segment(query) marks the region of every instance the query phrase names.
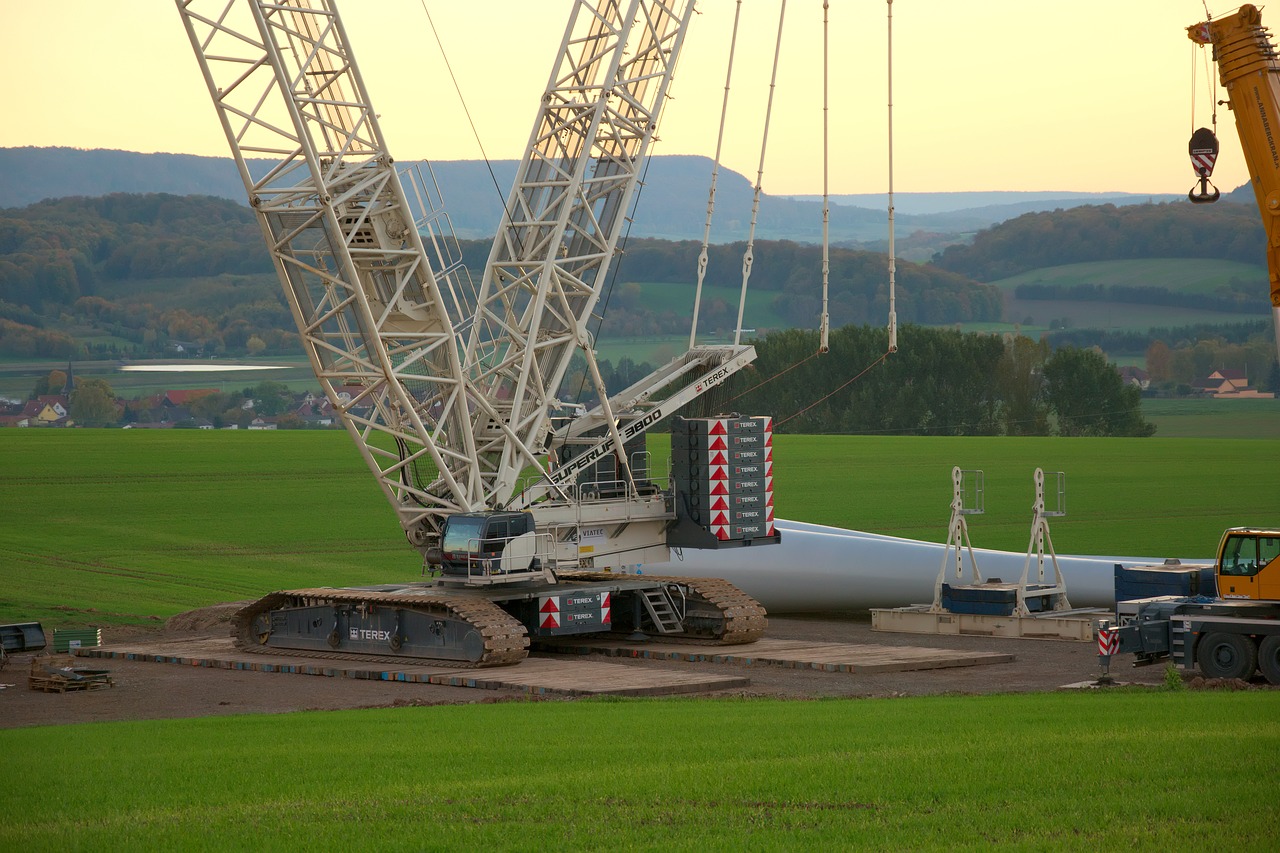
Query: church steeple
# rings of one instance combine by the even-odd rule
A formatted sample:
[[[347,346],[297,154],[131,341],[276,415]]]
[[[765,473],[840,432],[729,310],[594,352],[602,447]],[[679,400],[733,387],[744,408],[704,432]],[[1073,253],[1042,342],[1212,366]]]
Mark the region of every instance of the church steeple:
[[[74,383],[71,360],[69,358],[66,374],[66,379],[65,384],[62,390],[62,394],[69,397],[74,389]]]

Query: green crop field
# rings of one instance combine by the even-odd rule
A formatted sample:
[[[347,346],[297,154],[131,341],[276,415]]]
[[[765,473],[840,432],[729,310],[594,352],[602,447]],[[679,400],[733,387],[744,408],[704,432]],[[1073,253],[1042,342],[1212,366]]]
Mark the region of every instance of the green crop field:
[[[1213,259],[1170,258],[1087,262],[1040,268],[992,283],[1010,293],[1020,284],[1036,283],[1069,285],[1082,284],[1111,285],[1135,287],[1147,286],[1164,288],[1172,292],[1200,294],[1212,294],[1235,283],[1257,281],[1259,294],[1266,294],[1267,270],[1263,266]]]
[[[296,850],[303,847],[350,850],[826,850],[1151,849],[1274,850],[1278,839],[1272,803],[1280,789],[1280,722],[1273,693],[1125,692],[793,702],[712,700],[537,702],[67,726],[0,731],[8,781],[0,805],[0,850]]]
[[[1157,426],[1157,435],[1162,438],[1201,437],[1280,439],[1280,399],[1245,399],[1241,400],[1202,398],[1173,399],[1158,398],[1142,400],[1143,417]]]
[[[964,325],[966,331],[1011,331],[1009,324],[1019,324],[1022,332],[1034,337],[1046,329],[1051,320],[1067,321],[1075,328],[1144,331],[1153,327],[1180,327],[1203,323],[1241,323],[1267,319],[1265,307],[1256,313],[1212,312],[1202,309],[1106,302],[1018,299],[1013,291],[1019,284],[1038,283],[1070,286],[1076,284],[1161,287],[1175,293],[1210,294],[1233,284],[1256,282],[1256,291],[1261,299],[1267,293],[1267,273],[1264,267],[1228,261],[1187,259],[1145,259],[1082,263],[1036,269],[992,283],[1006,292],[1005,311],[1006,324]]]
[[[692,317],[694,286],[691,282],[632,282],[640,288],[640,301],[652,310],[659,313],[672,312],[681,317]],[[782,295],[778,290],[748,289],[744,315],[744,324],[749,328],[787,328],[790,324],[779,316],[772,307],[772,303]],[[704,285],[702,298],[704,306],[718,300],[733,308],[735,312],[741,295],[741,287],[733,287]]]
[[[5,521],[0,530],[0,622],[36,619],[50,626],[144,623],[200,606],[249,598],[279,588],[400,581],[418,578],[422,566],[344,431],[247,432],[243,431],[21,430],[0,430],[0,491],[5,497]],[[1063,554],[1211,555],[1223,527],[1275,523],[1280,516],[1280,456],[1265,442],[1241,439],[1158,439],[954,438],[778,435],[775,439],[775,497],[778,517],[933,541],[945,541],[953,466],[985,471],[986,514],[971,520],[974,545],[1023,552],[1028,544],[1034,468],[1066,472],[1066,517],[1054,522],[1054,544]],[[653,436],[657,470],[665,470],[665,436]]]
[[[282,383],[295,392],[319,391],[319,385],[307,361],[299,356],[256,359],[245,358],[224,362],[213,360],[160,360],[149,365],[173,365],[173,370],[148,370],[126,369],[147,366],[148,362],[124,363],[115,361],[77,362],[71,366],[77,379],[91,378],[105,380],[120,399],[131,399],[161,394],[169,390],[201,388],[212,388],[226,392],[237,392],[267,380]],[[40,378],[47,377],[52,370],[66,371],[67,362],[33,361],[0,362],[0,397],[25,401]]]
[[[1120,691],[1101,693],[803,701],[692,699],[509,703],[0,729],[0,749],[9,781],[0,797],[0,850],[296,849],[303,844],[354,849],[793,849],[1187,848],[1270,851],[1279,838],[1268,803],[1280,788],[1280,725],[1272,692]],[[4,522],[0,529],[0,622],[40,619],[47,627],[146,623],[192,607],[252,597],[279,587],[388,581],[416,577],[419,565],[344,432],[0,430]],[[1227,524],[1276,522],[1280,457],[1263,441],[1235,439],[969,439],[776,436],[775,488],[780,516],[937,540],[945,536],[952,464],[986,470],[987,514],[970,520],[976,546],[1025,548],[1033,466],[1068,471],[1068,515],[1053,524],[1058,550],[1207,554]]]

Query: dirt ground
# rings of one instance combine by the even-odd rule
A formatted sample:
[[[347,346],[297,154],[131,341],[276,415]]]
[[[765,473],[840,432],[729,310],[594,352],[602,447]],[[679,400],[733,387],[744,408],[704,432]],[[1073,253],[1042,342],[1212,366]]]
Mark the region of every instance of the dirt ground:
[[[85,668],[111,670],[112,688],[62,693],[44,693],[26,688],[31,655],[13,655],[0,676],[0,728],[106,721],[201,717],[220,715],[535,700],[530,695],[515,689],[498,690],[219,669],[111,659],[86,659]],[[833,697],[874,697],[1050,691],[1070,684],[1091,681],[1100,673],[1095,644],[1086,642],[951,636],[930,636],[873,632],[867,615],[770,618],[767,638],[1013,653],[1013,662],[899,673],[857,674],[786,668],[778,666],[699,663],[609,657],[608,661],[629,666],[687,668],[748,676],[750,683],[746,688],[700,694],[798,698]],[[173,617],[162,629],[145,632],[148,638],[226,637],[225,606]],[[1111,669],[1119,681],[1158,686],[1166,678],[1163,666],[1132,669],[1127,660],[1118,659]],[[104,646],[140,636],[139,630],[103,629]],[[542,696],[535,701],[572,701],[571,697]]]

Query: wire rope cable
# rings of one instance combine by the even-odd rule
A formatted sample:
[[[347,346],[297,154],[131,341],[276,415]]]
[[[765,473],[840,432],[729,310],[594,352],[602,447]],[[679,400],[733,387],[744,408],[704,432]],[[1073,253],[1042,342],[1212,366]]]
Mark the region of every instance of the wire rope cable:
[[[897,352],[896,281],[896,270],[894,218],[893,119],[892,50],[892,0],[887,0],[887,21],[888,43],[887,47],[888,71],[888,218],[888,269],[889,299],[888,322],[888,353]]]
[[[786,5],[786,0],[781,1],[779,17],[771,77],[762,137],[756,183],[754,188],[752,209],[748,239],[743,258],[742,279],[737,318],[734,334],[734,346],[740,346],[743,327],[746,293],[752,267],[754,240],[762,191],[762,179],[778,70]]]
[[[690,350],[695,346],[702,291],[708,264],[708,246],[714,211],[716,192],[729,99],[732,74],[738,34],[742,0],[737,1],[729,51],[719,127],[709,191],[703,239],[697,263],[697,276],[689,345]]]
[[[488,156],[466,100],[445,49],[442,40],[427,6],[426,0],[420,0],[420,3],[438,47],[442,58],[458,97],[491,179],[492,184],[500,200],[505,215],[510,221],[510,215],[506,205],[506,199],[498,183],[491,161]]]

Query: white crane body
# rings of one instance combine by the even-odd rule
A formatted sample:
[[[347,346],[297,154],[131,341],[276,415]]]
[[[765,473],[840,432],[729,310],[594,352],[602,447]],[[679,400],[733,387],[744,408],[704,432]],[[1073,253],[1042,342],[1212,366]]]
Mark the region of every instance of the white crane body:
[[[615,396],[601,382],[589,327],[597,310],[693,12],[693,0],[578,0],[574,5],[536,121],[477,289],[420,173],[401,183],[333,0],[175,0],[275,265],[311,367],[414,546],[444,573],[443,581],[343,591],[295,590],[269,595],[240,614],[236,629],[243,644],[374,652],[384,640],[394,651],[484,665],[518,660],[529,643],[521,631],[570,632],[630,629],[750,641],[764,629],[764,609],[726,583],[577,575],[578,590],[565,587],[568,571],[666,561],[677,506],[633,451],[648,429],[755,359],[750,345],[696,347]],[[568,422],[552,421],[559,388],[576,353],[584,357],[599,405]],[[543,617],[565,597],[587,609],[570,623]],[[591,478],[601,462],[617,460],[607,496]]]

